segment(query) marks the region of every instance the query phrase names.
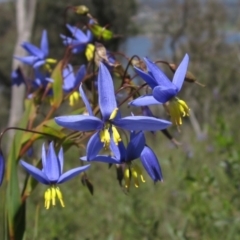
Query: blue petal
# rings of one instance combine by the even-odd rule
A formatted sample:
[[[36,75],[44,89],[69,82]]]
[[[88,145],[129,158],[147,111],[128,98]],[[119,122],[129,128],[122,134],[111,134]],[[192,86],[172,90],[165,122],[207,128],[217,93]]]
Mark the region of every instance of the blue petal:
[[[44,59],[45,58],[48,56],[49,52],[49,48],[47,35],[47,31],[45,30],[44,29],[42,33],[41,44],[41,49],[44,55]]]
[[[172,124],[171,122],[164,120],[158,119],[153,117],[137,116],[128,116],[130,117],[121,118],[123,119],[113,121],[113,124],[121,128],[132,131],[152,131],[161,130],[165,129]]]
[[[142,131],[141,131],[136,134],[132,135],[132,136],[129,143],[128,144],[126,152],[126,161],[131,161],[139,157],[145,145],[145,139],[144,135]]]
[[[85,105],[90,116],[93,116],[93,114],[91,106],[82,88],[82,83],[79,88],[80,95]]]
[[[29,54],[41,59],[45,58],[44,57],[44,54],[39,48],[32,44],[27,42],[25,42],[21,45]]]
[[[55,117],[55,122],[59,125],[66,128],[73,130],[80,131],[90,131],[102,129],[104,124],[103,123],[101,120],[94,116],[82,115],[71,115],[69,116],[65,116]]]
[[[47,177],[46,177],[45,173],[40,170],[37,168],[21,160],[20,159],[20,163],[30,175],[34,178],[39,182],[43,184],[49,185],[50,184]]]
[[[62,174],[57,183],[63,183],[69,180],[75,176],[81,173],[82,172],[87,170],[90,166],[91,165],[87,165],[85,166],[84,166],[72,169],[68,171],[63,174]]]
[[[91,160],[96,157],[96,156],[100,151],[103,147],[103,143],[100,141],[99,132],[97,132],[93,134],[89,140],[87,146],[86,153],[89,161],[90,160]]]
[[[154,95],[144,95],[140,97],[130,102],[129,101],[129,105],[136,106],[143,106],[152,105],[159,104],[161,103],[157,101],[153,96]]]
[[[100,155],[96,156],[94,159],[90,160],[87,160],[87,157],[85,156],[80,158],[81,160],[91,162],[100,162],[114,164],[120,164],[121,162],[115,158],[105,155]]]
[[[180,91],[186,75],[187,71],[188,64],[189,60],[189,58],[188,54],[186,54],[178,67],[174,75],[173,80],[173,84],[177,86],[178,91]]]
[[[0,151],[0,187],[3,181],[5,169],[5,161],[2,151]]]
[[[39,59],[37,57],[33,56],[20,57],[14,56],[14,58],[24,63],[25,64],[32,65]]]
[[[60,176],[62,174],[63,170],[64,161],[63,148],[61,147],[58,154],[58,158],[60,167]]]
[[[155,99],[161,103],[165,103],[171,99],[175,96],[176,96],[178,92],[177,88],[167,88],[164,86],[158,86],[153,89],[153,95]]]
[[[171,88],[173,84],[171,82],[168,78],[157,65],[152,62],[146,58],[144,58],[145,61],[149,72],[151,73],[158,85],[159,85]]]
[[[43,144],[42,147],[42,167],[43,167],[42,171],[45,172],[47,161],[46,153],[45,144]]]
[[[143,166],[149,175],[153,180],[154,182],[159,181],[163,181],[163,178],[161,168],[157,158],[155,154],[151,148],[147,146],[145,146],[141,154],[140,158]]]
[[[81,65],[79,69],[76,74],[75,83],[75,87],[78,87],[80,83],[81,83],[84,78],[86,74],[86,67],[85,65]]]
[[[15,69],[17,70],[12,71],[11,75],[12,85],[16,85],[18,86],[22,84],[23,83],[25,83],[24,77],[20,68]]]
[[[140,77],[153,89],[157,84],[157,83],[153,77],[140,69],[136,67],[134,67],[135,70]]]
[[[71,64],[69,64],[63,69],[62,73],[64,81],[63,79],[63,89],[65,92],[69,92],[72,91],[75,86],[75,76],[73,70],[73,68]]]
[[[112,78],[106,66],[102,63],[100,63],[98,75],[98,81],[99,101],[99,106],[104,120],[108,120],[111,114],[117,107],[117,105],[115,97],[114,88]]]
[[[111,151],[113,154],[113,155],[115,158],[120,160],[121,158],[120,149],[119,151],[119,146],[115,144],[115,143],[111,137],[110,143],[110,147],[109,147]],[[126,153],[126,150],[125,151]]]
[[[72,26],[68,24],[66,24],[67,27],[73,36],[75,38],[80,42],[87,42],[87,38],[84,32],[82,31],[76,27]]]
[[[35,69],[40,67],[41,66],[45,64],[45,60],[38,60],[40,61],[36,61],[33,65],[34,70]]]
[[[87,42],[91,42],[93,38],[93,35],[91,31],[89,30],[87,30],[86,34],[87,40]]]
[[[49,149],[48,149],[46,161],[46,165],[44,169],[44,173],[45,173],[50,182],[55,183],[57,182],[61,174],[60,171],[60,166],[59,161],[57,157],[54,149],[54,145],[52,141],[49,145]]]

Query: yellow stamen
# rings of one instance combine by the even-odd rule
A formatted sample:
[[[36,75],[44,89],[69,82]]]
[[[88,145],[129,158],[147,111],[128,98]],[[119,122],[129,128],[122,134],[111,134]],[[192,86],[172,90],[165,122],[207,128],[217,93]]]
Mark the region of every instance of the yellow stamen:
[[[111,114],[109,120],[113,120],[116,116],[118,111],[118,108],[115,108]]]
[[[51,204],[53,205],[51,206],[55,206],[56,204],[56,197],[58,198],[62,207],[65,207],[63,200],[62,194],[59,188],[55,186],[51,186],[53,187],[47,189],[45,192],[44,196],[45,200],[45,204],[44,205],[46,209],[49,209]]]
[[[181,100],[177,98],[172,98],[174,99],[170,100],[168,106],[167,104],[167,108],[169,112],[171,119],[172,123],[178,126],[182,125],[182,117],[189,116],[189,112],[190,110],[185,101]]]
[[[130,183],[130,177],[131,179],[130,174],[130,169],[128,168],[126,168],[124,172],[125,187],[125,188],[129,189]]]
[[[107,148],[109,147],[110,143],[110,136],[109,129],[107,126],[106,128],[100,131],[100,136],[101,142],[105,143],[104,144],[104,147]]]
[[[45,62],[44,66],[47,71],[51,72],[52,70],[51,64],[54,64],[58,61],[56,59],[48,58],[45,60]]]
[[[120,134],[119,133],[115,126],[112,126],[113,141],[114,141],[117,146],[118,144],[121,140]]]
[[[87,44],[85,52],[85,55],[88,61],[91,61],[92,60],[94,56],[95,46],[92,44]]]
[[[70,106],[74,106],[74,104],[78,101],[80,97],[79,98],[79,93],[76,91],[74,91],[69,97],[69,104]]]

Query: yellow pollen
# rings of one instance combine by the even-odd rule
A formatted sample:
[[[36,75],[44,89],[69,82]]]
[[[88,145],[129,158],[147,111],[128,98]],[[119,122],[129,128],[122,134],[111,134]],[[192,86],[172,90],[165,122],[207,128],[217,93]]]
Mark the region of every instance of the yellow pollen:
[[[145,180],[143,176],[142,171],[140,167],[138,165],[134,164],[135,165],[131,165],[129,169],[129,167],[125,169],[124,173],[125,187],[128,189],[130,185],[131,177],[133,177],[134,184],[137,189],[139,186],[139,177],[143,183],[144,181],[145,183]]]
[[[116,116],[118,111],[118,108],[115,108],[111,114],[109,120],[113,120]]]
[[[109,148],[110,142],[110,137],[109,128],[107,127],[105,128],[104,129],[100,131],[100,138],[101,142],[105,143],[104,144],[104,147],[107,148]]]
[[[87,44],[86,50],[85,51],[85,55],[88,61],[91,61],[92,60],[94,56],[95,46],[92,44]]]
[[[65,207],[62,196],[62,194],[59,188],[54,186],[51,186],[53,187],[47,189],[45,192],[44,196],[45,200],[45,204],[44,205],[46,209],[49,209],[52,203],[52,206],[55,206],[56,204],[56,198],[58,198],[62,207]]]
[[[74,91],[69,97],[69,104],[70,106],[74,106],[74,104],[78,101],[80,97],[79,98],[79,93],[76,91]]]
[[[112,126],[112,128],[113,140],[116,145],[118,145],[118,144],[121,140],[120,133],[119,135],[118,131],[115,126]]]
[[[182,117],[189,116],[189,114],[190,110],[185,101],[181,100],[177,98],[173,98],[175,99],[170,100],[169,104],[167,106],[168,111],[171,118],[172,123],[178,126],[182,125]]]

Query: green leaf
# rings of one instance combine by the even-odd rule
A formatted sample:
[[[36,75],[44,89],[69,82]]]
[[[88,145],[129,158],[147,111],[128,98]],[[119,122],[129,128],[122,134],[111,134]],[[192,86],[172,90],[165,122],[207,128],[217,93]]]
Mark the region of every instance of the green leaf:
[[[62,72],[63,66],[63,61],[59,61],[55,68],[54,69],[52,73],[51,77],[53,80],[53,106],[56,110],[59,107],[62,102],[63,98],[63,92],[62,88],[63,82]]]

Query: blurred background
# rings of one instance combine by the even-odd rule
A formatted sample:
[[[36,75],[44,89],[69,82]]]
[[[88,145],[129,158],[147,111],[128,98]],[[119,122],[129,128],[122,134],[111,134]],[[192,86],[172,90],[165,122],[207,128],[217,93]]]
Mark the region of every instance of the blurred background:
[[[147,134],[149,144],[156,152],[162,167],[165,182],[154,184],[145,173],[146,182],[137,189],[132,186],[129,193],[123,191],[116,180],[114,168],[109,169],[105,164],[93,164],[88,174],[94,186],[93,197],[77,178],[61,186],[66,205],[64,209],[57,206],[48,211],[43,208],[43,195],[45,187],[39,185],[28,200],[26,239],[54,240],[97,239],[118,240],[139,239],[143,240],[154,239],[178,239],[182,240],[197,239],[223,239],[227,240],[240,239],[240,152],[239,143],[240,139],[239,128],[240,112],[239,108],[240,94],[240,0],[119,0],[60,1],[38,0],[36,4],[33,25],[30,36],[30,41],[38,46],[42,30],[47,28],[49,36],[51,57],[61,59],[64,53],[59,34],[64,32],[64,11],[67,6],[85,4],[102,25],[110,24],[110,29],[124,37],[113,42],[109,49],[123,52],[130,57],[135,54],[141,57],[147,56],[152,60],[165,60],[178,64],[186,52],[190,57],[189,69],[204,87],[195,84],[185,83],[180,95],[188,104],[191,109],[191,117],[185,118],[180,133],[174,126],[169,129],[171,133],[182,145],[177,149],[160,132],[155,135]],[[13,66],[12,57],[17,38],[16,27],[16,2],[0,0],[0,103],[0,129],[4,128],[8,125],[11,96],[11,84],[10,75]],[[79,163],[79,149],[73,149],[65,155],[65,161],[75,165]],[[78,16],[69,13],[67,20],[71,23],[77,24]],[[162,115],[161,106],[151,108],[158,117],[167,117]],[[171,72],[163,65],[163,68],[171,78]],[[31,0],[25,5],[30,8]],[[2,212],[0,219],[1,225],[3,216]]]

